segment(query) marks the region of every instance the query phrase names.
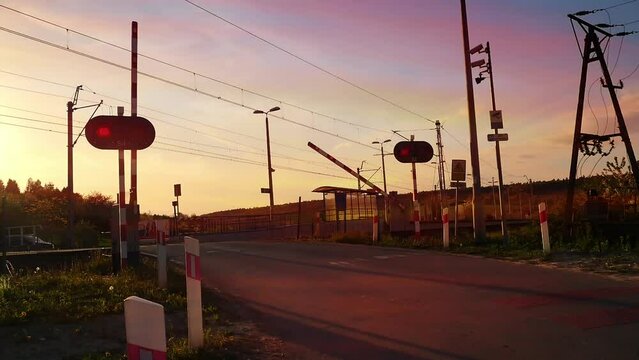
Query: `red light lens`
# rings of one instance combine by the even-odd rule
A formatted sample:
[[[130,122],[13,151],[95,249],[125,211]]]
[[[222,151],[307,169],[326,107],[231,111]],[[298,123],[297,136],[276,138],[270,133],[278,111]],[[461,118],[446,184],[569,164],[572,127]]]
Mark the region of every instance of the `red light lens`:
[[[410,149],[407,147],[403,147],[405,148],[400,149],[400,156],[406,157],[410,156]]]
[[[102,126],[104,127],[99,127],[97,130],[97,136],[101,138],[111,137],[111,132],[110,128],[106,127]]]

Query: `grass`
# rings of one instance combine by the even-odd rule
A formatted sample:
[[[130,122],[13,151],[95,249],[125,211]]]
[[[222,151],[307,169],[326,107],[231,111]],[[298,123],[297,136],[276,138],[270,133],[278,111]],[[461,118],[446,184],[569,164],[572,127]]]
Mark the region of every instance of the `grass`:
[[[160,289],[155,283],[157,274],[152,260],[143,258],[141,265],[136,270],[128,269],[115,276],[111,274],[111,259],[97,254],[89,260],[77,262],[66,268],[48,271],[37,268],[27,271],[21,269],[15,277],[0,276],[0,326],[20,325],[24,332],[30,323],[75,323],[110,314],[123,314],[123,299],[135,295],[162,304],[166,313],[186,311],[184,275],[173,270],[169,271],[169,289]],[[223,324],[217,307],[205,304],[203,308],[203,316],[205,323],[205,346],[197,349],[190,348],[182,330],[174,329],[170,323],[167,329],[168,338],[167,347],[167,358],[184,360],[205,359],[229,359],[238,358],[237,349],[229,350],[236,338],[227,330],[212,330],[210,326]],[[127,359],[121,348],[108,351],[101,351],[81,356],[76,359],[100,360],[105,359]]]
[[[481,243],[475,243],[469,233],[460,233],[458,240],[452,243],[447,251],[454,253],[467,254],[518,261],[526,261],[532,263],[547,263],[565,267],[577,268],[588,271],[614,274],[639,275],[639,252],[626,247],[614,247],[607,244],[603,251],[596,245],[597,241],[590,236],[581,235],[576,241],[568,244],[559,244],[552,239],[558,237],[551,235],[551,241],[552,252],[546,255],[542,250],[540,234],[537,226],[532,225],[510,229],[508,243],[504,244],[501,237],[501,233],[488,234],[487,239]],[[356,232],[334,233],[331,240],[340,243],[362,244],[406,248],[416,248],[442,250],[441,237],[433,236],[429,237],[423,236],[418,242],[411,237],[401,237],[384,234],[379,242],[373,243],[369,234]]]
[[[16,276],[3,279],[0,283],[0,325],[9,325],[25,323],[32,321],[61,322],[71,322],[93,318],[101,315],[123,313],[123,299],[129,296],[135,295],[164,305],[166,310],[170,312],[184,309],[186,300],[183,289],[160,289],[154,283],[155,273],[150,264],[143,262],[137,271],[127,270],[116,276],[110,274],[110,259],[97,255],[87,262],[77,262],[65,269],[46,271],[36,268],[31,271],[20,270]]]

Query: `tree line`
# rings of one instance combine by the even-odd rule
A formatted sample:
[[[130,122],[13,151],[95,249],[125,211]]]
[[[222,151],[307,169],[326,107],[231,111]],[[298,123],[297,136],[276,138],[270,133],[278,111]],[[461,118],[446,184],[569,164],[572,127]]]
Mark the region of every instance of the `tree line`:
[[[6,184],[0,179],[0,197],[2,201],[1,210],[4,229],[14,228],[14,233],[20,231],[14,227],[35,225],[38,236],[47,241],[53,242],[57,247],[84,246],[97,246],[101,232],[109,232],[110,212],[115,203],[111,198],[98,192],[93,192],[87,195],[73,194],[75,213],[74,229],[75,244],[67,243],[69,201],[67,188],[58,189],[53,183],[42,184],[41,180],[34,180],[29,178],[22,192],[16,180],[8,179]],[[7,234],[9,230],[2,230]]]

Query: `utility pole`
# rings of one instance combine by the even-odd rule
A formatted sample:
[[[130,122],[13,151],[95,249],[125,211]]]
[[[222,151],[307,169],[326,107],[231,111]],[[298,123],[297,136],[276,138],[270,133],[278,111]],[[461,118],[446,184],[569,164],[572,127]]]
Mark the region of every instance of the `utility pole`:
[[[621,137],[625,146],[628,158],[637,187],[639,188],[639,165],[635,156],[622,111],[617,97],[616,89],[623,89],[623,81],[618,86],[613,83],[601,45],[606,39],[615,36],[626,36],[634,32],[624,32],[612,34],[583,20],[578,16],[587,14],[592,12],[580,12],[567,15],[573,24],[577,23],[586,34],[584,42],[580,83],[573,141],[565,215],[565,223],[569,226],[565,227],[564,239],[572,238],[573,212],[573,207],[578,155],[578,150],[607,155],[601,151],[601,142],[608,141],[613,137]],[[581,133],[585,94],[585,90],[588,73],[588,67],[591,62],[599,62],[603,76],[602,87],[607,88],[616,115],[619,133],[599,135]]]
[[[493,205],[494,215],[494,219],[497,219],[497,211],[495,193],[495,180],[493,176],[492,178],[492,182],[491,187],[492,191]]]
[[[417,195],[416,166],[414,161],[410,164],[412,164],[412,169],[413,191],[413,216],[415,228],[415,235],[416,239],[419,239],[421,230],[420,227],[419,204],[417,199]],[[414,135],[410,135],[410,142],[414,141]]]
[[[472,188],[472,202],[474,238],[478,243],[485,239],[485,222],[483,208],[481,198],[481,182],[478,145],[476,119],[474,96],[472,81],[472,72],[470,58],[470,52],[467,17],[466,4],[466,0],[460,0],[461,6],[462,33],[463,37],[463,49],[465,64],[469,121],[471,164],[473,181]]]
[[[78,100],[80,90],[82,90],[82,85],[78,85],[75,90],[73,101],[67,102],[67,160],[68,172],[67,199],[68,203],[67,246],[71,247],[75,245],[74,233],[75,215],[74,188],[73,148],[82,134],[83,129],[75,140],[73,140],[73,111],[91,107],[95,107],[94,111],[91,117],[93,117],[103,102],[102,100],[97,104],[79,107],[76,107]]]
[[[446,184],[445,174],[444,167],[444,163],[443,146],[441,136],[441,125],[438,119],[435,123],[436,127],[437,144],[438,152],[438,169],[439,185],[440,205],[440,209],[443,215],[443,209],[446,202],[445,196]]]
[[[75,213],[73,171],[73,108],[77,99],[79,90],[81,89],[81,86],[77,86],[74,101],[67,102],[67,147],[68,169],[68,183],[67,187],[68,205],[67,244],[70,248],[74,243],[74,233]]]
[[[385,162],[384,158],[386,154],[384,152],[383,144],[392,141],[389,139],[385,139],[387,140],[379,141],[373,141],[372,144],[379,144],[380,148],[382,164],[383,179],[384,193],[387,194],[387,188],[385,168]],[[384,217],[385,225],[388,225],[388,196],[384,194]]]

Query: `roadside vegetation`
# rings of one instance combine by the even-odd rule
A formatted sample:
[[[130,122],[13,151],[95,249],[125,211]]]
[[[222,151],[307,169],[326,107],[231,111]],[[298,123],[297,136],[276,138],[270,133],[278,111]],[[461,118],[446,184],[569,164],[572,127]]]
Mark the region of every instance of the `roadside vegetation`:
[[[160,289],[156,284],[157,273],[151,260],[145,259],[137,269],[128,269],[117,275],[111,275],[111,259],[97,253],[90,260],[77,262],[59,269],[42,269],[38,267],[30,269],[19,269],[14,276],[0,276],[0,326],[11,326],[22,329],[18,341],[26,343],[33,342],[35,346],[39,341],[32,338],[28,330],[30,324],[36,325],[46,323],[52,327],[56,324],[70,324],[79,332],[83,324],[105,316],[123,316],[123,302],[125,298],[134,295],[162,304],[168,317],[174,315],[181,319],[186,310],[185,283],[183,275],[173,271],[169,272],[169,289]],[[219,359],[236,357],[228,349],[235,341],[233,334],[219,326],[221,322],[217,306],[204,306],[205,329],[205,346],[200,349],[192,349],[188,347],[185,330],[185,324],[167,326],[168,344],[168,359]],[[120,349],[107,349],[78,357],[80,359],[124,359],[124,343]],[[125,334],[117,334],[121,337]]]

